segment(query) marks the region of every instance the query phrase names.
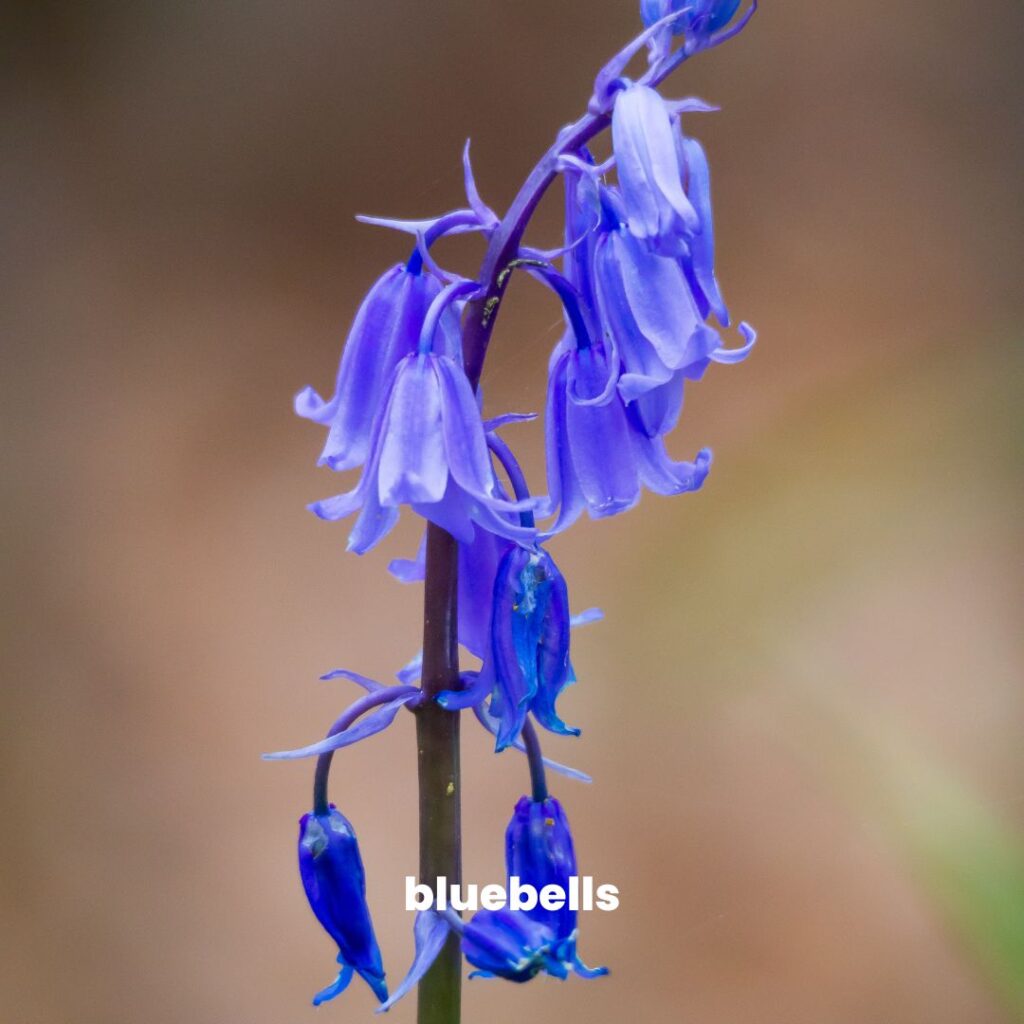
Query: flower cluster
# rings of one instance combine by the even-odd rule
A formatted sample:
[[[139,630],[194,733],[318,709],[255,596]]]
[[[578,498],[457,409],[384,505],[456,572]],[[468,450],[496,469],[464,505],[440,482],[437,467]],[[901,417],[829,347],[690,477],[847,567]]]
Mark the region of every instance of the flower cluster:
[[[538,974],[596,976],[577,955],[576,910],[481,910],[465,923],[450,911],[425,910],[416,917],[413,968],[390,999],[365,895],[364,870],[352,825],[326,798],[332,754],[387,727],[403,707],[415,711],[431,700],[452,714],[471,709],[502,751],[510,746],[528,755],[533,795],[519,800],[506,833],[506,872],[534,885],[565,884],[576,871],[576,854],[563,806],[547,792],[545,766],[577,779],[587,777],[542,757],[535,726],[559,735],[579,735],[556,710],[561,693],[575,678],[569,651],[572,628],[600,616],[594,608],[573,618],[566,579],[545,545],[586,513],[594,519],[617,515],[635,506],[644,490],[668,496],[699,490],[712,467],[708,448],[677,462],[665,444],[681,417],[685,393],[716,363],[738,363],[751,352],[756,334],[741,321],[738,346],[724,344],[722,334],[733,322],[717,280],[708,159],[690,123],[713,108],[698,99],[667,100],[656,87],[683,60],[736,34],[755,9],[737,17],[740,0],[641,0],[645,31],[600,71],[586,116],[564,129],[504,220],[483,203],[464,153],[466,207],[426,221],[363,219],[410,234],[416,240],[408,259],[386,271],[369,290],[352,325],[329,400],[307,387],[295,399],[295,413],[327,428],[320,464],[336,472],[359,471],[347,490],[309,506],[323,520],[353,519],[347,547],[362,555],[392,531],[404,506],[458,542],[458,641],[481,664],[459,676],[460,686],[429,695],[417,685],[422,662],[414,657],[390,687],[342,669],[327,675],[347,677],[367,690],[318,743],[267,757],[317,757],[313,812],[300,822],[299,859],[303,886],[315,915],[338,947],[339,976],[313,1002],[334,998],[358,972],[386,1009],[420,980],[453,932],[476,975],[525,982]],[[490,327],[510,275],[523,269],[555,294],[564,312],[565,330],[550,355],[544,418],[545,493],[533,493],[501,428],[536,417],[509,413],[485,420],[477,382]],[[559,174],[565,190],[565,244],[553,253],[531,249],[521,239],[542,190]],[[446,234],[481,233],[489,247],[479,280],[465,279],[438,266],[431,246]],[[392,574],[407,584],[425,579],[425,543],[415,557],[391,562]],[[606,127],[611,131],[612,157],[598,164],[588,145]],[[650,69],[636,81],[624,77],[625,66],[646,44]]]

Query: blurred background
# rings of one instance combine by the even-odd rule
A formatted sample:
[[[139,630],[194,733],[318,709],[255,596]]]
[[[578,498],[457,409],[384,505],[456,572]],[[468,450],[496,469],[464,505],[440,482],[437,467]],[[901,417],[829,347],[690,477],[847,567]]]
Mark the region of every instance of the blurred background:
[[[386,561],[416,547],[411,517],[376,553],[346,556],[346,527],[316,521],[303,506],[348,484],[315,467],[321,431],[291,415],[291,395],[307,383],[329,392],[342,342],[363,291],[407,250],[404,238],[354,222],[356,212],[424,217],[461,204],[460,148],[469,135],[483,195],[501,210],[560,126],[584,109],[594,72],[640,25],[632,0],[493,3],[348,0],[58,3],[23,0],[3,5],[0,187],[3,375],[3,709],[0,724],[0,1020],[14,1024],[276,1024],[314,1020],[309,997],[333,977],[333,948],[306,908],[294,867],[296,818],[308,808],[311,765],[261,763],[259,752],[313,741],[355,693],[317,675],[339,664],[385,679],[419,646],[420,593],[385,576]],[[758,350],[742,367],[715,367],[688,396],[675,454],[713,445],[716,467],[700,495],[646,500],[627,517],[581,524],[554,547],[578,610],[598,603],[608,619],[575,635],[578,684],[563,702],[582,739],[548,743],[548,752],[594,774],[595,784],[556,783],[575,830],[582,871],[621,888],[621,910],[584,917],[580,952],[614,971],[607,980],[466,985],[466,1019],[717,1024],[1001,1024],[1024,1017],[1024,705],[1020,632],[1022,132],[1024,12],[1014,0],[839,4],[768,0],[742,38],[678,71],[665,91],[720,103],[722,112],[690,121],[713,161],[721,281],[734,312],[760,328]],[[359,830],[377,928],[392,984],[405,972],[412,950],[401,880],[416,869],[413,729],[406,715],[390,732],[338,757],[332,793]],[[484,378],[490,411],[538,409],[560,311],[533,282],[514,281]],[[466,878],[500,881],[503,827],[527,777],[518,753],[495,758],[475,721],[465,723]],[[374,1001],[358,982],[319,1019],[369,1020]],[[529,425],[510,432],[541,488],[538,432]],[[557,245],[560,198],[544,205],[530,239]],[[469,272],[480,243],[464,240],[439,250],[449,264]],[[413,1021],[413,999],[391,1017]]]

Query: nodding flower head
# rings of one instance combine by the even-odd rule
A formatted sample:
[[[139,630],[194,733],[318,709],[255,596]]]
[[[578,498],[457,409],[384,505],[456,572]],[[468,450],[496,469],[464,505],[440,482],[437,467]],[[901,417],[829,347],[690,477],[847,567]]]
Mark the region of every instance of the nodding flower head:
[[[722,28],[731,21],[740,5],[740,0],[641,0],[640,5],[641,18],[648,28],[672,13],[679,13],[679,18],[672,25],[673,34],[688,33],[698,38],[705,36]]]
[[[491,626],[491,660],[485,664],[484,674],[495,683],[490,711],[501,723],[497,738],[497,750],[503,750],[519,736],[527,714],[531,712],[546,729],[559,734],[578,735],[580,731],[566,725],[556,714],[555,705],[558,696],[573,678],[569,655],[570,633],[570,614],[567,587],[563,576],[549,555],[543,549],[511,546],[499,564],[494,583]]]
[[[545,886],[555,885],[565,894],[570,891],[570,878],[578,873],[573,841],[568,821],[559,800],[549,796],[540,801],[523,796],[516,805],[506,832],[506,866],[509,879],[516,877],[535,888],[539,894]],[[567,898],[559,909],[548,910],[539,899],[534,907],[525,911],[532,919],[550,928],[555,940],[550,953],[566,967],[582,977],[597,977],[609,973],[605,967],[588,968],[577,954],[577,913]]]
[[[305,814],[300,821],[298,852],[300,873],[306,896],[317,919],[338,946],[338,959],[341,969],[335,982],[314,997],[314,1005],[330,1000],[346,989],[355,971],[365,980],[380,1001],[388,999],[380,951],[376,940],[366,899],[364,870],[354,829],[348,820],[332,805],[327,814]]]
[[[536,533],[509,516],[534,506],[534,501],[512,502],[499,497],[477,400],[460,364],[452,355],[421,351],[404,356],[394,371],[373,428],[367,462],[358,486],[348,493],[315,503],[310,508],[323,519],[338,520],[362,510],[349,537],[349,549],[361,554],[376,545],[397,523],[400,506],[407,505],[466,544],[473,540],[476,524],[500,536],[529,541]]]
[[[528,981],[543,971],[559,978],[566,978],[567,971],[559,959],[551,954],[556,942],[554,934],[549,927],[536,921],[522,911],[502,909],[496,911],[480,910],[465,924],[462,935],[462,951],[467,960],[477,969],[470,977],[499,977],[519,983]]]
[[[389,381],[398,363],[415,350],[428,309],[443,287],[438,277],[399,263],[381,276],[364,299],[351,328],[340,362],[334,395],[326,401],[310,386],[295,396],[295,414],[328,427],[328,436],[318,463],[339,471],[361,466],[368,457],[374,419],[384,399]],[[446,337],[446,348],[453,349],[459,344],[459,327],[450,309],[438,325]]]
[[[680,260],[654,253],[622,224],[604,229],[595,247],[594,263],[597,300],[606,334],[622,366],[617,388],[625,403],[636,403],[632,409],[643,431],[650,437],[663,435],[674,428],[682,406],[683,379],[699,379],[721,343],[718,334],[705,323]],[[608,201],[606,221],[618,204]],[[614,199],[614,194],[605,189],[608,200]]]
[[[645,85],[630,83],[616,94],[612,120],[612,142],[629,231],[657,251],[667,255],[678,255],[685,251],[686,243],[700,228],[699,217],[683,187],[683,177],[670,108],[657,91]]]
[[[711,452],[704,448],[693,462],[675,462],[668,457],[662,437],[650,437],[628,410],[617,388],[619,366],[613,352],[611,359],[601,344],[579,349],[569,336],[555,353],[550,372],[545,423],[547,472],[551,507],[559,509],[555,523],[546,530],[546,535],[557,533],[571,525],[585,509],[593,519],[614,515],[632,508],[640,498],[642,485],[663,496],[700,489],[711,465]]]

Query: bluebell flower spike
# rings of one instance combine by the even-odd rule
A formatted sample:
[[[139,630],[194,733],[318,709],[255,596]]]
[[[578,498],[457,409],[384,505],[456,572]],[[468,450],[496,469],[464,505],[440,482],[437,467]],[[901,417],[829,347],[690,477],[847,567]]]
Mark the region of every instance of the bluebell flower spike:
[[[565,579],[543,544],[586,513],[597,519],[632,509],[645,489],[665,496],[699,489],[710,471],[711,451],[703,448],[692,461],[674,461],[664,443],[680,417],[688,385],[701,380],[711,363],[737,364],[751,353],[757,334],[741,321],[739,346],[728,348],[708,318],[727,328],[731,317],[717,279],[709,165],[702,146],[684,132],[689,113],[714,109],[699,99],[665,100],[656,90],[669,72],[698,51],[718,45],[742,30],[758,7],[755,0],[740,14],[740,0],[640,0],[644,30],[600,69],[586,115],[562,129],[501,220],[483,200],[474,178],[468,140],[461,156],[467,208],[420,220],[363,217],[359,220],[414,235],[413,251],[374,283],[355,317],[329,400],[308,387],[295,398],[296,413],[328,428],[320,464],[337,471],[361,469],[353,489],[309,506],[323,520],[354,518],[347,547],[360,555],[376,546],[397,524],[403,505],[451,537],[433,531],[429,579],[424,548],[388,566],[398,580],[425,583],[429,661],[444,666],[421,691],[422,651],[396,673],[398,684],[389,686],[341,668],[321,677],[347,679],[366,690],[315,744],[264,756],[276,759],[316,758],[312,811],[300,820],[299,870],[310,907],[338,948],[338,977],[314,997],[315,1006],[339,996],[359,973],[386,1010],[425,979],[425,991],[452,992],[455,963],[427,976],[453,932],[475,976],[525,982],[540,974],[594,978],[608,972],[582,963],[577,950],[579,917],[571,899],[552,910],[539,900],[530,910],[482,910],[465,922],[450,910],[417,914],[411,969],[390,998],[366,899],[364,870],[353,826],[327,798],[333,754],[389,727],[402,708],[414,710],[430,699],[452,713],[471,709],[501,751],[511,746],[527,755],[531,792],[517,803],[506,832],[506,873],[540,892],[551,885],[569,891],[578,871],[573,838],[562,804],[548,792],[547,769],[586,782],[589,776],[544,757],[537,729],[578,736],[557,712],[559,697],[576,678],[570,655],[571,628],[600,618],[597,608],[572,617]],[[508,275],[522,268],[555,292],[562,305],[565,331],[550,356],[544,427],[548,496],[535,496],[499,427],[533,418],[512,413],[485,421],[478,378]],[[421,754],[439,772],[421,792],[428,819],[459,783],[457,764],[450,760],[450,715],[423,715],[417,720]],[[565,185],[565,244],[547,252],[521,245],[531,214],[558,173]],[[448,234],[485,233],[488,249],[476,282],[446,270],[433,255],[434,243]],[[459,850],[455,819],[420,851],[429,866],[443,837],[447,852]],[[613,154],[600,164],[589,143],[610,127]],[[481,659],[480,671],[460,673],[454,641]],[[647,45],[650,67],[634,81],[626,77],[627,65]],[[437,693],[436,680],[459,675],[461,688]]]

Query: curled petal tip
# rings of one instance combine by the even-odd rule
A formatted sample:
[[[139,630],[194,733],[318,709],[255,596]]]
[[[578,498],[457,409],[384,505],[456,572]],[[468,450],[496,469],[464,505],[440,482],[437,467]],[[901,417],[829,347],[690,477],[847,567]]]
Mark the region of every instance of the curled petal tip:
[[[303,418],[315,420],[319,419],[329,405],[312,386],[306,386],[294,396],[293,407],[295,414]]]
[[[596,607],[592,607],[581,612],[574,616],[570,620],[570,625],[574,628],[601,621],[606,617],[602,609]]]
[[[446,919],[432,910],[418,912],[414,924],[414,957],[408,973],[390,997],[385,998],[375,1012],[384,1013],[413,989],[434,962],[447,940],[450,927]]]
[[[757,341],[757,332],[748,322],[741,322],[737,328],[746,343],[736,349],[727,349],[720,347],[711,353],[710,357],[713,361],[724,364],[735,364],[741,362],[748,357]]]
[[[580,977],[589,979],[606,976],[610,974],[609,968],[605,966],[590,968],[577,956],[574,960],[573,965],[574,972]]]
[[[467,138],[462,155],[464,174],[464,182],[467,199],[470,206],[478,218],[482,229],[489,232],[499,224],[499,218],[482,199],[475,181],[470,158],[470,152],[471,140]]]
[[[312,1005],[316,1007],[335,998],[347,989],[352,979],[355,970],[349,965],[343,963],[342,968],[334,982],[316,994],[312,1000]]]
[[[670,113],[674,116],[686,113],[707,113],[718,112],[722,109],[720,105],[712,104],[697,97],[690,97],[677,101],[667,103]]]

